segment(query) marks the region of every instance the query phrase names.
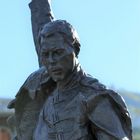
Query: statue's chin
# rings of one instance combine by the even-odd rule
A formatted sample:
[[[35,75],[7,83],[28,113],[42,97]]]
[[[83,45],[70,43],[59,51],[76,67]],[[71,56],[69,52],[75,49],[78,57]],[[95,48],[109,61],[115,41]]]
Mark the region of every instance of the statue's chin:
[[[55,82],[59,82],[63,81],[64,78],[61,76],[52,76],[52,78]]]

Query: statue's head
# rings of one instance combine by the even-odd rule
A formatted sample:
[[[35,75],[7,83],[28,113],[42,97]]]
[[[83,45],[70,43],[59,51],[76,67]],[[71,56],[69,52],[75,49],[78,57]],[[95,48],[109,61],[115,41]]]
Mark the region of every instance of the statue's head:
[[[67,22],[63,20],[57,20],[44,25],[44,26],[41,30],[39,35],[40,51],[40,57],[42,62],[46,67],[50,76],[51,76],[53,80],[57,82],[58,81],[64,80],[73,70],[75,67],[76,63],[76,59],[78,56],[80,49],[80,45],[78,36],[76,30]]]

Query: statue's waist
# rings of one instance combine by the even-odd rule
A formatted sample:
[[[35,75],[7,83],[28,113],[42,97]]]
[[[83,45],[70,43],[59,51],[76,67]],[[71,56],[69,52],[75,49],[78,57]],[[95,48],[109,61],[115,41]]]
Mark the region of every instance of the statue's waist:
[[[83,128],[79,129],[81,128],[75,129],[77,128],[74,129],[70,131],[65,131],[67,130],[63,131],[51,132],[48,133],[48,140],[89,140],[93,140],[93,138],[91,139],[91,135],[89,133],[86,128]]]

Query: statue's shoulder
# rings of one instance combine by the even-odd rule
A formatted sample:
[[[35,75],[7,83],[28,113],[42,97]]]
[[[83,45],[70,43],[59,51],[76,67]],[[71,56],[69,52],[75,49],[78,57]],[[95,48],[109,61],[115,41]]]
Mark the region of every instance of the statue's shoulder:
[[[22,86],[22,87],[27,88],[32,88],[38,86],[39,84],[43,79],[42,79],[44,76],[46,72],[46,71],[45,67],[42,67],[40,68],[34,72],[30,74]]]
[[[86,74],[81,78],[80,82],[80,84],[83,88],[84,86],[86,90],[87,89],[91,90],[89,89],[93,90],[97,90],[98,91],[107,89],[106,88],[106,86],[100,83],[98,79],[94,78],[90,75],[89,74]]]
[[[84,74],[81,79],[80,82],[80,97],[80,101],[82,105],[82,108],[86,113],[89,118],[93,124],[96,124],[97,129],[103,129],[101,128],[105,127],[105,132],[113,131],[111,126],[108,122],[112,119],[112,113],[116,115],[115,116],[114,118],[117,118],[116,120],[114,119],[114,124],[117,124],[117,119],[119,120],[124,129],[128,136],[129,137],[131,137],[132,131],[131,129],[132,127],[130,116],[126,105],[124,99],[116,92],[112,90],[107,88],[96,79],[89,75],[85,74]]]
[[[117,106],[121,106],[121,107],[126,109],[127,111],[127,108],[125,102],[123,98],[120,94],[113,90],[106,88],[106,86],[101,83],[95,78],[94,78],[90,75],[84,75],[84,77],[82,78],[80,82],[82,94],[84,95],[87,101],[88,102],[95,103],[95,101],[100,101],[105,99],[106,98],[110,101],[117,105]]]
[[[85,98],[87,102],[92,104],[93,103],[97,102],[97,101],[99,102],[105,99],[106,97],[112,104],[113,102],[113,105],[119,106],[119,107],[124,109],[122,110],[127,110],[127,108],[124,100],[122,96],[117,92],[108,88],[106,88],[106,86],[101,83],[95,78],[94,78],[90,75],[87,74],[82,77],[84,78],[81,78],[80,82],[81,88],[81,92],[82,94]]]
[[[32,99],[33,98],[34,98],[36,91],[40,89],[41,82],[42,83],[44,82],[42,81],[47,81],[48,77],[48,74],[45,67],[42,67],[40,68],[28,76],[28,77],[25,81],[24,83],[19,90],[16,96],[17,97],[21,95],[22,93],[22,91],[26,91]]]
[[[29,75],[23,84],[20,88],[18,92],[15,97],[17,98],[13,100],[9,103],[8,108],[14,108],[14,103],[15,105],[16,100],[19,96],[23,96],[22,95],[25,90],[26,93],[30,91],[31,89],[32,91],[36,90],[39,85],[40,84],[42,75],[45,74],[45,69],[46,71],[45,67],[42,67],[40,68],[34,72]]]
[[[32,73],[28,76],[27,80],[30,80],[42,75],[44,72],[45,74],[46,68],[44,67],[42,67]]]

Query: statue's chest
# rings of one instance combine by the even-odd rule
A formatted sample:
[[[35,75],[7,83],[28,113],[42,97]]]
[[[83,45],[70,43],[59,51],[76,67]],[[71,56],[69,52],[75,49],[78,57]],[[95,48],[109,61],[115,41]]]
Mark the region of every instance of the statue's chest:
[[[48,135],[53,137],[53,134],[58,133],[62,134],[61,133],[65,134],[65,137],[68,137],[74,133],[77,133],[77,135],[82,135],[85,133],[87,133],[85,129],[86,123],[86,109],[83,101],[84,99],[84,98],[80,92],[76,89],[75,90],[71,90],[67,92],[63,93],[60,93],[56,92],[51,96],[48,99],[44,107],[43,112],[43,117],[48,127]],[[69,136],[66,136],[67,135]]]

